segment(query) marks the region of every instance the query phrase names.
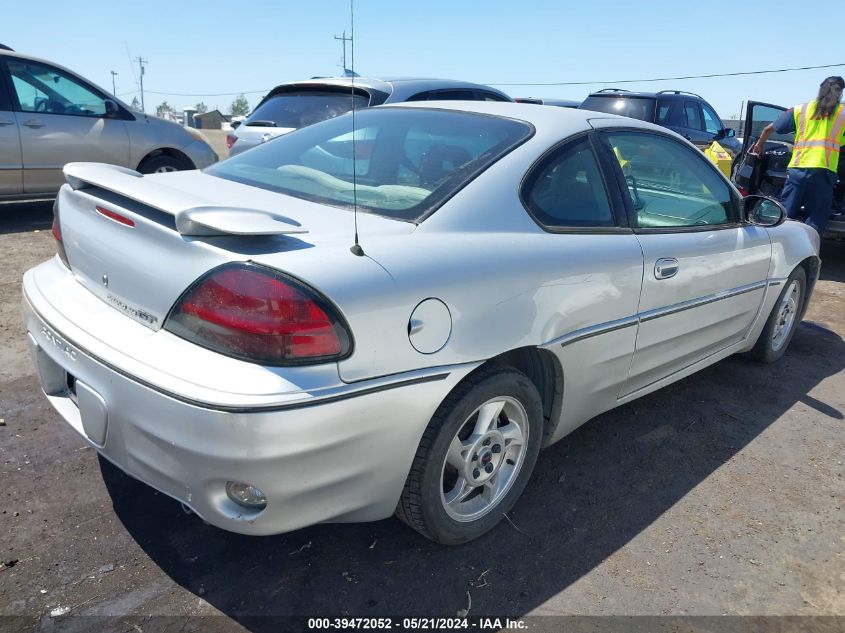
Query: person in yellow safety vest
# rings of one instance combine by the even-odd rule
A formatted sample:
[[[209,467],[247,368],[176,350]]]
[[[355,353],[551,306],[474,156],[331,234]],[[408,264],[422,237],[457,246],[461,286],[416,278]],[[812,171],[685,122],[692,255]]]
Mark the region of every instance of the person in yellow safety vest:
[[[781,197],[789,218],[799,218],[803,214],[806,224],[814,227],[821,236],[830,216],[841,148],[845,143],[845,107],[840,102],[845,84],[845,79],[833,75],[822,82],[816,99],[788,110],[775,121],[764,128],[752,151],[758,155],[762,155],[766,141],[772,133],[785,134],[795,132],[793,152],[787,171],[788,176]]]

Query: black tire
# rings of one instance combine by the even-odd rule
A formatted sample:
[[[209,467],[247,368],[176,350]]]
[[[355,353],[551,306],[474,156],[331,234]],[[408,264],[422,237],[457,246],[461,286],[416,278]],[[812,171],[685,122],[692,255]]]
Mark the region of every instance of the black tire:
[[[178,171],[189,169],[193,169],[193,165],[188,165],[185,160],[166,154],[160,154],[144,159],[137,170],[143,174],[150,174],[159,172]]]
[[[774,363],[783,356],[791,341],[800,323],[806,291],[806,274],[803,267],[798,266],[787,279],[777,300],[758,339],[749,354],[755,360],[765,363]],[[794,314],[789,330],[778,344],[775,344],[774,336],[776,329],[783,320],[784,303],[787,295],[797,293],[797,297],[794,297]],[[793,284],[797,284],[797,290],[795,290]]]
[[[534,468],[542,441],[543,419],[541,398],[535,385],[522,373],[512,368],[499,365],[491,365],[478,370],[457,386],[436,411],[422,437],[396,511],[397,516],[411,527],[433,541],[449,545],[461,544],[477,538],[497,525],[521,495]],[[524,411],[528,430],[521,465],[514,466],[510,487],[496,503],[491,505],[484,515],[470,521],[459,521],[448,515],[442,498],[444,483],[443,478],[447,452],[455,436],[471,422],[471,417],[481,405],[500,396],[519,403]],[[500,415],[492,427],[498,426],[504,418]],[[502,462],[513,463],[503,457]]]

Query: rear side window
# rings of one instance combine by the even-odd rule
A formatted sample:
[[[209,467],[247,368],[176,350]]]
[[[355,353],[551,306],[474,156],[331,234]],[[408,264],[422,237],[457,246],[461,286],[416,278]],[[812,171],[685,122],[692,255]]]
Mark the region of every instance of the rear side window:
[[[500,102],[505,102],[509,100],[498,94],[491,92],[479,90],[476,92],[478,100]]]
[[[703,129],[700,111],[698,104],[695,102],[685,101],[684,106],[685,124],[688,129],[701,130]]]
[[[253,113],[245,120],[244,125],[249,126],[292,128],[296,129],[350,112],[354,104],[355,110],[369,106],[369,98],[361,94],[352,95],[349,90],[340,91],[324,90],[304,90],[300,91],[281,93],[271,97],[259,105]]]
[[[543,162],[528,178],[522,194],[524,203],[533,217],[542,225],[549,228],[560,228],[607,227],[615,224],[601,172],[589,141],[585,138],[572,144],[566,145]]]
[[[590,110],[620,115],[649,122],[654,122],[656,114],[656,100],[651,97],[640,97],[613,95],[591,95],[581,104],[580,108]]]
[[[457,89],[453,90],[441,90],[425,91],[412,96],[406,101],[431,101],[454,100],[477,100],[474,91],[467,89]]]
[[[385,107],[365,109],[356,113],[354,134],[351,114],[336,118],[292,132],[208,168],[205,173],[308,200],[351,209],[357,200],[358,209],[396,219],[418,221],[494,162],[533,134],[533,127],[523,122],[499,117],[456,111]]]

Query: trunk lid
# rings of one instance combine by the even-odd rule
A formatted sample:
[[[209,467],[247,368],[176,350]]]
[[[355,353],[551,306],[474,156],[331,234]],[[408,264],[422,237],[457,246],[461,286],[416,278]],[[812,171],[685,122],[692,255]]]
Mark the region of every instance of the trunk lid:
[[[161,328],[171,308],[186,289],[210,269],[231,261],[268,260],[283,263],[286,270],[307,280],[307,265],[328,248],[350,248],[353,236],[353,217],[350,211],[313,203],[193,171],[142,176],[122,167],[77,163],[65,166],[67,185],[61,189],[57,202],[64,248],[75,279],[113,308],[154,330]],[[408,232],[413,225],[359,213],[359,225],[363,230]]]

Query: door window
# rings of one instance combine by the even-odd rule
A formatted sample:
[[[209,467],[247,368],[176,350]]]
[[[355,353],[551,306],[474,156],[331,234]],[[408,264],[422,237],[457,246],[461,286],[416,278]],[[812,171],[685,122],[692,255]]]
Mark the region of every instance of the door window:
[[[739,222],[739,213],[728,185],[704,156],[675,140],[661,135],[635,132],[608,133],[608,139],[625,176],[636,220],[636,226],[640,228],[668,228],[731,225]]]
[[[82,116],[101,117],[107,113],[104,97],[100,96],[74,78],[57,69],[40,63],[10,58],[7,63],[12,79],[12,83],[22,111]]]
[[[779,107],[762,104],[754,104],[751,109],[751,125],[750,136],[754,139],[759,138],[763,128],[772,123],[784,113],[785,109]],[[769,141],[776,141],[794,144],[794,132],[783,134],[775,132],[769,136]]]
[[[714,134],[720,133],[722,129],[722,124],[719,118],[713,110],[705,104],[701,104],[705,130],[709,133]]]
[[[684,106],[685,122],[686,120],[686,127],[695,130],[703,130],[700,111],[697,102],[685,101]]]
[[[543,226],[553,228],[580,227],[607,227],[615,224],[602,176],[596,159],[588,140],[584,139],[561,149],[541,164],[529,177],[523,192],[523,199],[531,215]]]

